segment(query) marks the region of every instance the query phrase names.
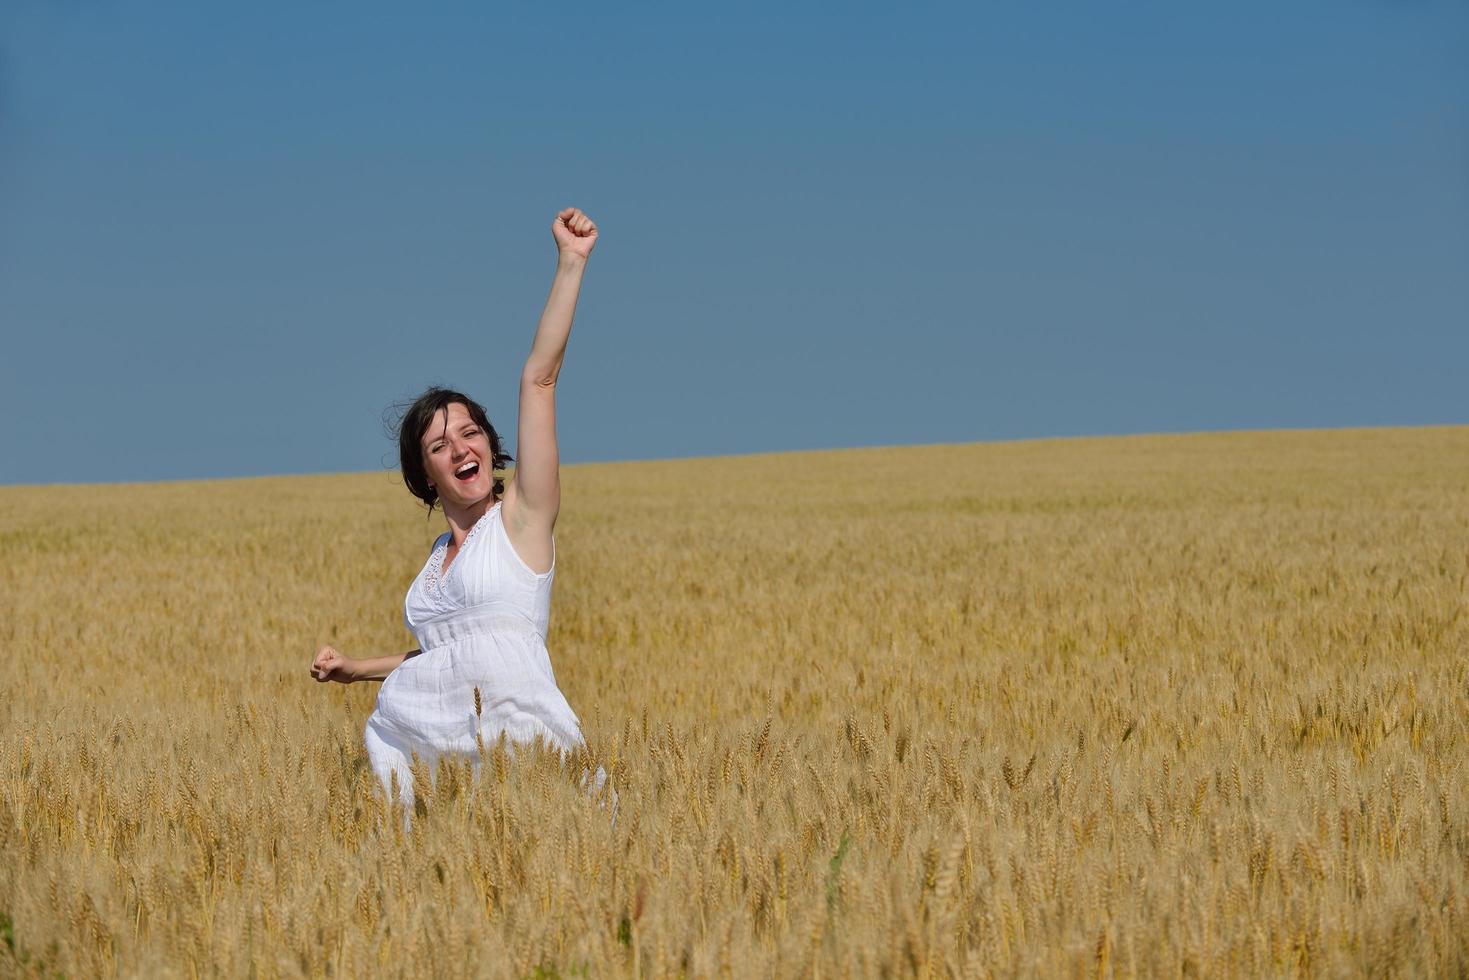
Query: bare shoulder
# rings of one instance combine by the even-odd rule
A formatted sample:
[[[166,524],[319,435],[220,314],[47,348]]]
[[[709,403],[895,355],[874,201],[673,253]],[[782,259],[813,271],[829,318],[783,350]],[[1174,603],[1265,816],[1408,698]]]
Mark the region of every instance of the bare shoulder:
[[[513,482],[508,485],[500,504],[502,525],[514,550],[523,563],[535,574],[543,574],[551,568],[554,558],[554,548],[552,536],[554,517],[548,519],[524,506]]]

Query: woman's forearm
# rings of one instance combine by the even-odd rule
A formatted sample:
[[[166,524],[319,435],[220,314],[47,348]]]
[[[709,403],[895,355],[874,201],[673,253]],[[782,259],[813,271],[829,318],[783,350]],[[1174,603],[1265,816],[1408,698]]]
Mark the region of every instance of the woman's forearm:
[[[351,663],[351,673],[354,681],[382,681],[408,658],[418,655],[422,651],[415,649],[405,653],[393,654],[375,658],[354,659]]]
[[[525,379],[540,385],[554,384],[562,364],[586,264],[586,258],[577,254],[562,252],[560,256],[548,299],[537,328],[531,351],[524,369]]]

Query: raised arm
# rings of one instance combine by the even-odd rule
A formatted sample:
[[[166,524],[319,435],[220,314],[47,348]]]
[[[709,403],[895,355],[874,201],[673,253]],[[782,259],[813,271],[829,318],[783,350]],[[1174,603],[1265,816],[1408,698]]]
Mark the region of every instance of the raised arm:
[[[557,215],[551,228],[559,251],[554,280],[520,379],[517,460],[510,487],[506,491],[507,528],[523,556],[537,565],[549,565],[551,558],[550,533],[559,510],[559,455],[555,427],[555,389],[571,327],[585,267],[598,235],[595,224],[579,209],[566,208]]]

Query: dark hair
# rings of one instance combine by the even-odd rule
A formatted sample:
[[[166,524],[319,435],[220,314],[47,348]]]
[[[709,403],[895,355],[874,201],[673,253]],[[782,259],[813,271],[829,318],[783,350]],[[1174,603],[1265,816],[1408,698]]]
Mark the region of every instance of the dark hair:
[[[429,485],[423,462],[421,439],[438,412],[457,402],[465,407],[474,423],[487,433],[492,456],[491,471],[501,471],[513,458],[504,448],[500,436],[488,420],[484,408],[468,396],[453,390],[432,386],[415,399],[401,414],[395,426],[395,434],[399,443],[401,472],[405,483],[410,492],[428,505],[431,513],[438,499],[437,491]],[[503,477],[496,475],[493,481],[493,494],[497,500],[504,494]]]

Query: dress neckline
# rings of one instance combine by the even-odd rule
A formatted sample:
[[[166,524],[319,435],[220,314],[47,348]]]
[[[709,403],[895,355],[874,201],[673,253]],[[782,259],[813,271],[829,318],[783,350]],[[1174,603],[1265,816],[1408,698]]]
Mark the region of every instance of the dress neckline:
[[[445,578],[458,564],[460,558],[466,548],[479,532],[480,528],[486,524],[488,518],[500,508],[504,500],[498,500],[471,526],[459,548],[454,560],[446,571],[442,565],[447,553],[447,547],[452,538],[452,531],[448,531],[443,534],[430,559],[430,577],[435,591],[442,597],[442,586]]]

